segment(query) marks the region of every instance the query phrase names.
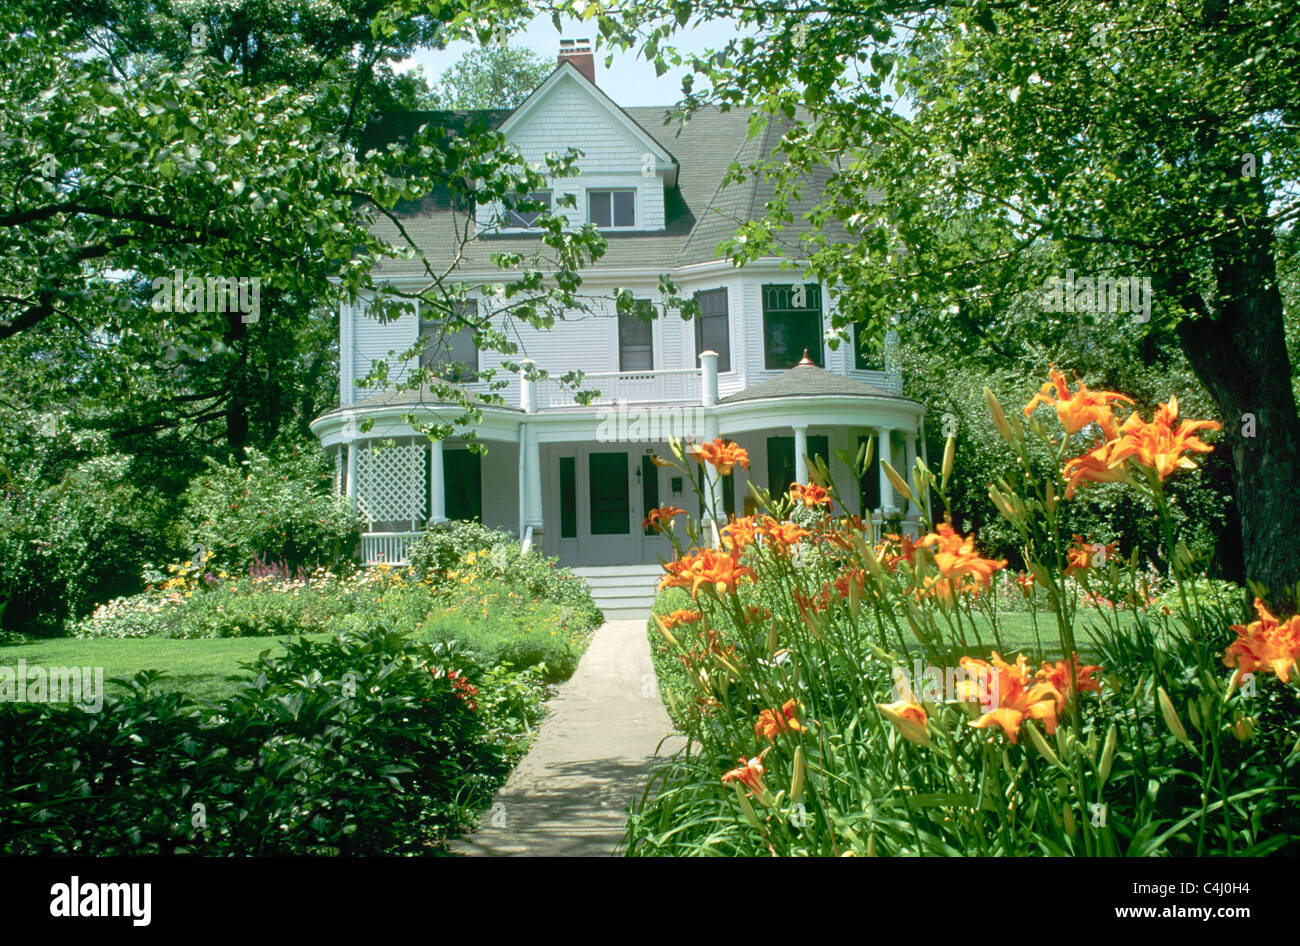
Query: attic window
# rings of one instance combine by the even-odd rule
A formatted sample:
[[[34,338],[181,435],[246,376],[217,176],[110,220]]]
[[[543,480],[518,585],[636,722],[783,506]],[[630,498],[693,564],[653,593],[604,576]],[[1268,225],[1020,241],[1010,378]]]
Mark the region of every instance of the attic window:
[[[588,216],[589,221],[601,229],[634,227],[636,223],[635,217],[636,193],[634,189],[622,189],[618,190],[593,190],[588,192],[589,211]]]
[[[528,193],[526,200],[531,204],[540,203],[544,205],[545,210],[525,210],[507,206],[505,217],[505,226],[510,229],[532,229],[542,213],[551,208],[552,192],[548,190]]]

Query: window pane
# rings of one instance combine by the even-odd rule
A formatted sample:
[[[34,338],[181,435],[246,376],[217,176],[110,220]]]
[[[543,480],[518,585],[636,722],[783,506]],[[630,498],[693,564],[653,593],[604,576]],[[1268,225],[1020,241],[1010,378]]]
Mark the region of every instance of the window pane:
[[[531,210],[521,210],[509,208],[506,213],[506,226],[513,228],[532,228],[543,211]],[[530,193],[527,199],[531,201],[538,201],[544,204],[548,210],[551,205],[551,191],[539,191]]]
[[[635,191],[617,191],[613,193],[614,226],[635,226]]]
[[[883,370],[883,354],[878,340],[872,336],[865,320],[854,322],[854,329],[852,338],[854,345],[854,367],[863,370]]]
[[[422,320],[420,324],[420,336],[424,343],[420,357],[420,367],[446,366],[446,370],[440,371],[439,375],[448,381],[468,380],[478,368],[478,352],[474,339],[474,328],[467,326],[444,329],[443,322],[436,320]],[[472,320],[477,317],[477,300],[467,300],[458,304],[458,309],[464,318]]]
[[[619,325],[620,371],[653,370],[652,338],[652,324],[629,314],[619,314]]]
[[[576,486],[576,461],[574,457],[561,457],[559,461],[561,538],[576,538],[577,533]]]
[[[609,227],[611,223],[611,195],[609,191],[594,191],[589,193],[589,221],[599,227]]]
[[[697,353],[710,350],[718,353],[718,372],[730,371],[730,344],[726,289],[696,292],[695,297],[701,308],[701,313],[696,322]]]
[[[800,287],[792,285],[763,285],[762,290],[763,301],[766,367],[770,369],[783,369],[792,367],[800,361],[805,348],[814,364],[823,367],[822,348],[822,317],[820,287],[814,283]]]
[[[794,448],[794,437],[767,437],[768,487],[774,497],[787,491],[795,479]]]
[[[626,453],[591,453],[589,457],[589,482],[591,533],[595,535],[617,535],[629,534],[630,502],[628,483],[628,457]]]

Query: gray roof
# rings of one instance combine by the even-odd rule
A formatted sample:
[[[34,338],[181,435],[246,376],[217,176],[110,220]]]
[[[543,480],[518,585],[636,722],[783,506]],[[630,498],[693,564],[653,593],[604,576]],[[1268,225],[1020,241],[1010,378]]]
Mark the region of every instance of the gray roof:
[[[870,384],[837,374],[816,366],[799,364],[775,377],[755,384],[719,400],[719,404],[737,403],[766,398],[778,398],[783,399],[806,396],[843,396],[888,398],[898,400],[911,400]]]
[[[321,420],[350,410],[389,407],[422,407],[459,406],[441,398],[426,385],[418,389],[394,390],[386,390],[367,396],[347,405],[335,407],[321,415],[315,420]],[[521,412],[521,408],[505,405],[489,404],[474,392],[460,388],[472,403],[499,409]]]
[[[665,230],[644,233],[606,232],[607,251],[595,265],[662,267],[665,271],[679,266],[716,260],[718,243],[731,236],[739,225],[765,214],[765,203],[773,197],[774,185],[759,179],[724,185],[726,174],[734,162],[743,167],[773,153],[785,128],[783,123],[771,120],[763,132],[750,138],[748,125],[754,109],[736,108],[724,111],[716,107],[703,108],[683,122],[669,121],[670,111],[664,107],[630,107],[622,111],[678,160],[677,184],[665,190]],[[452,258],[470,206],[454,206],[450,193],[434,192],[421,200],[400,203],[396,211],[411,238],[432,258]],[[366,130],[361,152],[407,138],[425,123],[462,132],[473,127],[495,128],[512,113],[504,110],[387,114]],[[538,252],[538,237],[490,234],[470,238],[460,268],[467,270],[494,269],[490,255],[499,252]],[[795,220],[778,235],[782,253],[792,256],[800,255],[800,236],[812,228],[802,216],[814,207],[829,173],[829,169],[813,175],[798,200],[789,205]],[[376,275],[421,274],[419,261],[383,260],[376,268]],[[374,228],[387,239],[397,240],[397,232],[387,220],[379,219]],[[837,223],[824,229],[834,243],[851,239]]]

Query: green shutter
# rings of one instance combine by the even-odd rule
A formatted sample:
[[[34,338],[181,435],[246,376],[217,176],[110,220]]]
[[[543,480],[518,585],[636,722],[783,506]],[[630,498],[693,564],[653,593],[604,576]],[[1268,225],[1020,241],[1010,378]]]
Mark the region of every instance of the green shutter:
[[[559,462],[560,500],[560,516],[561,538],[577,538],[576,462],[575,457],[560,457]]]

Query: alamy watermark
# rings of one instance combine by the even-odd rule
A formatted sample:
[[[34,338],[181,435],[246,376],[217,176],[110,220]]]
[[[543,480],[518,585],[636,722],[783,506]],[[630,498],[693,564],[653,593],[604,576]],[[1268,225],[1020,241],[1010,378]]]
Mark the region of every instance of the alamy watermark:
[[[28,666],[26,659],[19,659],[16,667],[0,666],[0,702],[71,703],[88,712],[98,712],[102,710],[104,699],[104,667],[58,667]]]
[[[261,277],[233,277],[185,275],[184,270],[177,268],[172,275],[155,277],[150,283],[154,293],[151,305],[156,312],[206,312],[215,313],[238,312],[243,314],[242,322],[255,324],[260,316]]]
[[[1120,313],[1131,312],[1136,322],[1144,323],[1150,320],[1153,294],[1151,277],[1077,276],[1074,270],[1066,270],[1064,278],[1054,275],[1046,280],[1043,287],[1043,308],[1052,312]]]
[[[614,405],[600,408],[597,413],[598,424],[596,438],[598,442],[629,442],[662,443],[672,439],[696,441],[706,439],[705,421],[706,413],[704,407],[668,407],[654,406],[631,408],[621,400]]]
[[[978,673],[963,667],[939,667],[926,664],[917,658],[911,671],[904,667],[896,666],[892,668],[893,685],[890,698],[894,701],[916,701],[932,703],[959,702],[978,702],[986,713],[1000,706],[998,694],[999,682],[998,673]]]

